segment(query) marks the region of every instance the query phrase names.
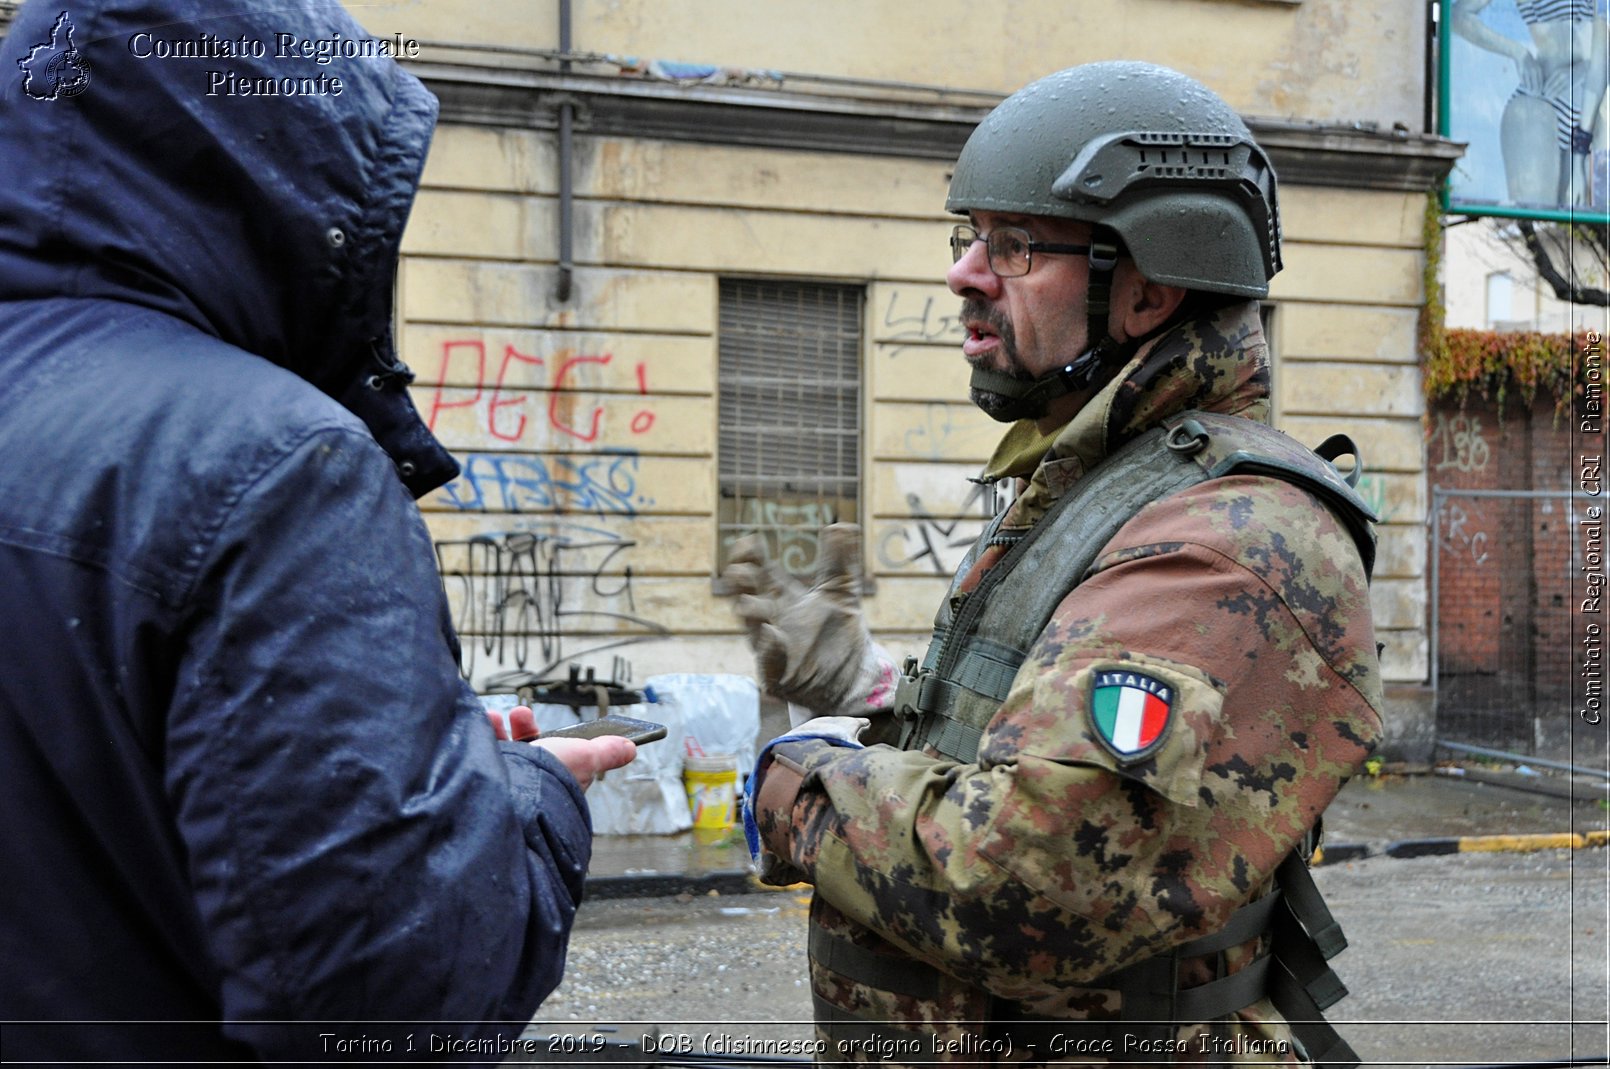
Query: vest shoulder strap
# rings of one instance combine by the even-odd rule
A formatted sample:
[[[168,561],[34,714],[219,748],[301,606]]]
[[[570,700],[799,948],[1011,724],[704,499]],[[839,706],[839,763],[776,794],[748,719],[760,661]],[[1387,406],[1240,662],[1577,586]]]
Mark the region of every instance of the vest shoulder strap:
[[[1015,542],[966,598],[947,597],[936,616],[933,639],[920,666],[910,661],[895,693],[895,711],[904,721],[901,748],[929,747],[964,764],[975,760],[981,732],[1005,697],[1026,654],[1063,598],[1082,581],[1105,546],[1144,506],[1203,482],[1238,473],[1280,478],[1315,493],[1339,518],[1353,536],[1368,576],[1374,561],[1376,516],[1354,490],[1361,463],[1345,478],[1331,462],[1336,456],[1359,451],[1345,436],[1332,436],[1317,453],[1269,426],[1239,417],[1188,411],[1126,443],[1058,499],[1036,525]],[[969,564],[997,534],[1002,517],[998,515],[967,556]]]
[[[1364,469],[1359,449],[1346,435],[1334,434],[1312,450],[1284,433],[1263,423],[1215,413],[1195,412],[1182,414],[1164,422],[1170,441],[1183,448],[1188,441],[1197,445],[1192,457],[1210,480],[1234,474],[1257,474],[1279,478],[1309,490],[1330,508],[1344,524],[1358,546],[1367,578],[1373,571],[1376,543],[1373,525],[1381,520],[1355,489]],[[1352,455],[1356,461],[1347,476],[1340,473],[1334,463],[1337,456]]]

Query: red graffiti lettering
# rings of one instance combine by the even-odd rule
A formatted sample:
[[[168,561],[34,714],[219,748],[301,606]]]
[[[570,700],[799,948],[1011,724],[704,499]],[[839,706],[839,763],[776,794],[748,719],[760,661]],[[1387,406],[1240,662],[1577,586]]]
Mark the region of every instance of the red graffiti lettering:
[[[510,397],[504,397],[504,383],[510,364],[516,361],[541,367],[544,363],[542,358],[521,353],[512,346],[505,346],[505,353],[497,375],[497,381],[487,411],[487,427],[492,436],[508,441],[519,441],[526,425],[525,405],[527,396],[522,392]],[[514,406],[518,408],[518,422],[511,433],[500,430],[498,422],[498,409]]]
[[[427,426],[434,430],[437,416],[442,409],[472,407],[481,399],[485,367],[485,343],[478,341],[448,341],[442,345],[442,359],[427,419]],[[475,386],[473,392],[460,388],[453,388],[453,394],[471,393],[467,398],[449,401],[444,399],[444,392],[450,389],[446,386],[455,354],[460,348],[473,351],[476,367],[474,378]]]
[[[601,407],[596,406],[592,409],[590,428],[584,432],[565,422],[560,411],[561,393],[565,388],[565,382],[572,368],[587,363],[606,365],[613,359],[611,353],[600,356],[583,355],[571,357],[565,360],[556,373],[553,385],[554,393],[550,396],[549,409],[550,422],[553,428],[587,442],[595,441],[598,437],[603,411]]]
[[[576,380],[586,377],[578,369],[585,365],[609,366],[613,354],[575,355],[561,352],[550,359],[524,352],[505,344],[498,370],[488,391],[486,342],[479,340],[455,340],[442,343],[441,364],[427,410],[427,425],[434,431],[441,413],[454,408],[480,409],[484,401],[485,414],[475,413],[491,437],[507,442],[518,442],[526,436],[529,420],[527,405],[534,388],[543,389],[536,376],[525,376],[514,368],[519,364],[543,369],[551,362],[557,365],[548,391],[547,415],[551,429],[587,443],[599,440],[606,409],[596,402],[578,418],[578,397],[589,385]],[[656,423],[656,414],[646,407],[633,413],[628,422],[631,434],[646,434]],[[649,395],[646,363],[639,361],[633,368],[639,395]],[[474,383],[473,387],[447,385],[452,380]],[[608,393],[608,386],[592,386]],[[465,364],[473,360],[473,370]]]
[[[634,434],[641,434],[646,432],[654,425],[655,415],[652,411],[644,409],[636,413],[631,420],[630,428]],[[646,363],[639,361],[635,369],[640,394],[646,395],[648,391],[646,379]]]

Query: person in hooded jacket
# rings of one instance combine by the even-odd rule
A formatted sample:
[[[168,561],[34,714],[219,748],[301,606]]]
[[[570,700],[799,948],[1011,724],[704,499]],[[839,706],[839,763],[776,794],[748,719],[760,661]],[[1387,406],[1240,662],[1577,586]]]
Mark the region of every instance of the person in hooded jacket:
[[[316,60],[276,54],[277,33],[315,41],[368,36],[336,3],[98,2],[23,5],[0,46],[0,456],[0,869],[0,1006],[8,1061],[310,1061],[360,1049],[389,1058],[489,1051],[519,1031],[558,980],[592,842],[583,790],[595,773],[631,760],[627,740],[499,742],[465,681],[430,538],[413,500],[452,478],[458,468],[416,414],[390,334],[392,286],[401,237],[435,121],[435,99],[389,57]],[[209,96],[209,68],[253,79],[340,79],[341,92]],[[265,55],[183,61],[130,42],[218,40],[262,41]]]

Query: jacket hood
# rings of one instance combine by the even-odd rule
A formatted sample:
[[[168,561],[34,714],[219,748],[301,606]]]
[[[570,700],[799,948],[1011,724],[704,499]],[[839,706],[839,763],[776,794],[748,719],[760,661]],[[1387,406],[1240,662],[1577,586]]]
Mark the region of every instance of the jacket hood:
[[[366,423],[416,497],[454,477],[458,467],[421,421],[405,388],[412,375],[397,359],[391,327],[393,283],[401,238],[434,126],[437,102],[421,83],[376,49],[365,31],[336,3],[54,0],[24,5],[0,45],[0,300],[72,297],[108,298],[153,308],[292,371],[341,403]]]
[[[1184,321],[1142,346],[1127,364],[1062,428],[1042,437],[1032,421],[1021,421],[1010,428],[983,472],[984,482],[1014,476],[1030,480],[1004,522],[1009,528],[1028,527],[1060,496],[1089,470],[1127,442],[1174,415],[1193,409],[1269,421],[1270,365],[1257,302],[1239,302],[1205,316]]]

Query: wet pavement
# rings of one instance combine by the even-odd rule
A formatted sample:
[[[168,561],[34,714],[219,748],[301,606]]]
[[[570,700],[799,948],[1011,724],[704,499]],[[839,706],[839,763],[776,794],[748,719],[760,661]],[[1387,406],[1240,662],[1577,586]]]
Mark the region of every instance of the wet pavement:
[[[1605,829],[1610,814],[1599,802],[1607,797],[1603,781],[1586,778],[1494,771],[1449,765],[1430,774],[1361,776],[1347,784],[1324,816],[1326,838],[1331,843],[1387,842],[1443,837],[1577,833]],[[1572,792],[1576,797],[1562,797],[1558,792]]]
[[[1380,854],[1392,845],[1480,836],[1527,836],[1602,833],[1610,826],[1610,798],[1604,779],[1471,764],[1358,777],[1346,786],[1325,815],[1325,852],[1335,859]],[[759,887],[750,880],[748,855],[740,828],[724,831],[692,831],[666,836],[598,836],[589,873],[589,898],[742,892]]]
[[[1544,837],[1603,835],[1610,820],[1604,781],[1472,766],[1355,779],[1327,812],[1327,856],[1314,878],[1352,945],[1334,963],[1352,995],[1327,1014],[1369,1067],[1533,1066],[1606,1063],[1606,891],[1610,886],[1610,852],[1603,848],[1535,849]],[[741,833],[703,841],[692,835],[598,839],[588,896],[576,920],[564,981],[542,1006],[527,1032],[532,1054],[517,1061],[554,1065],[608,1062],[646,1066],[809,1065],[782,1045],[763,1061],[734,1056],[750,1044],[806,1043],[814,1037],[806,960],[808,888],[761,889],[750,880]],[[1407,843],[1480,842],[1497,835],[1515,840],[1496,852],[1431,851],[1448,857],[1392,853],[1389,847]],[[570,1057],[569,1042],[607,1046],[597,1057]],[[1348,855],[1345,847],[1369,847],[1363,855]]]
[[[1322,866],[1314,878],[1351,944],[1333,963],[1352,994],[1326,1014],[1371,1067],[1548,1066],[1574,1054],[1602,1065],[1606,1043],[1606,890],[1610,883],[1603,850],[1549,850],[1533,853],[1479,853],[1401,860],[1385,856]],[[563,983],[541,1006],[528,1034],[561,1038],[538,1044],[524,1061],[554,1066],[609,1061],[647,1066],[808,1065],[806,1057],[732,1060],[715,1057],[756,1041],[801,1042],[814,1037],[807,965],[808,890],[786,892],[688,895],[587,901],[577,916]],[[621,1057],[567,1059],[564,1036],[622,1045]]]

